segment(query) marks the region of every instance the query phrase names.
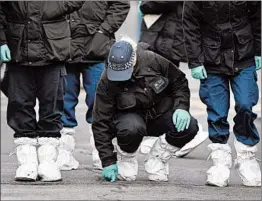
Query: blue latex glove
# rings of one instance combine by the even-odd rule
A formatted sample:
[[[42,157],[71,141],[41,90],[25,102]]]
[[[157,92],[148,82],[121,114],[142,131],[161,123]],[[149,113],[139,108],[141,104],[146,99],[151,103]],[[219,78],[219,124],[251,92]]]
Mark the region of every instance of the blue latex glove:
[[[256,70],[260,70],[261,68],[261,56],[255,56],[255,58]]]
[[[102,177],[107,181],[115,182],[117,180],[118,172],[118,168],[117,164],[113,164],[113,165],[108,166],[102,169]]]
[[[10,51],[7,45],[2,45],[0,48],[0,61],[5,62],[7,62],[11,60],[11,56]]]
[[[193,78],[198,79],[205,79],[207,78],[207,74],[205,69],[204,66],[198,66],[198,67],[191,69],[191,74]]]
[[[173,113],[173,123],[175,126],[178,132],[183,132],[184,130],[189,128],[191,118],[189,113],[186,110],[178,109]]]

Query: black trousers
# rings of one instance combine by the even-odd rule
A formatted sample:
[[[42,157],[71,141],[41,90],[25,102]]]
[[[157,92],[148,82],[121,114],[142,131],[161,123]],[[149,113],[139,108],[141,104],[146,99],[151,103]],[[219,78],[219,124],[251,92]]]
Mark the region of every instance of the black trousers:
[[[61,119],[64,107],[63,99],[64,91],[64,76],[66,72],[63,62],[44,66],[23,66],[15,64],[8,64],[8,97],[7,120],[8,125],[15,131],[14,138],[23,137],[28,137],[32,138],[39,137],[61,137],[60,131],[62,128],[62,123]],[[39,120],[37,121],[34,108],[36,104],[36,99],[39,99]]]
[[[113,122],[113,129],[115,132],[117,138],[118,144],[122,150],[126,152],[131,153],[135,152],[138,148],[143,139],[144,136],[155,136],[157,137],[165,133],[166,133],[166,139],[168,143],[172,145],[180,148],[193,139],[199,130],[197,120],[191,116],[191,121],[188,129],[182,132],[178,132],[173,123],[172,116],[174,112],[170,110],[158,118],[153,120],[146,121],[142,116],[137,113],[119,113],[116,117]]]

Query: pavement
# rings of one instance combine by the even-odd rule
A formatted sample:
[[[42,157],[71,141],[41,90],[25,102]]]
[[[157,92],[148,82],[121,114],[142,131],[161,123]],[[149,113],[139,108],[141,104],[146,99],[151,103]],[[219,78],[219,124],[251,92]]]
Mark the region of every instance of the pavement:
[[[170,161],[170,173],[168,182],[151,182],[147,180],[147,176],[144,170],[143,163],[145,155],[139,153],[139,173],[136,181],[130,182],[118,181],[114,183],[106,182],[102,180],[99,172],[93,172],[92,168],[91,149],[89,143],[89,135],[85,120],[85,113],[87,108],[84,102],[85,94],[82,90],[79,99],[80,101],[76,109],[77,119],[79,124],[76,130],[76,149],[73,155],[80,161],[80,166],[78,170],[61,172],[64,180],[60,182],[46,183],[40,181],[27,183],[14,181],[15,171],[17,167],[16,155],[9,156],[9,153],[13,151],[15,147],[12,139],[13,131],[6,125],[6,117],[7,99],[1,93],[1,200],[261,200],[261,188],[246,187],[242,185],[241,181],[234,169],[232,169],[229,186],[224,188],[205,186],[206,170],[211,166],[211,161],[207,161],[209,153],[206,146],[211,142],[208,140],[183,159],[172,158]],[[191,78],[190,73],[185,64],[181,64],[181,68],[186,74],[189,81],[191,92],[191,112],[203,126],[205,131],[207,130],[205,106],[200,101],[198,95],[199,82]],[[234,102],[232,101],[229,118],[232,126],[232,119],[234,115]],[[232,142],[234,136],[232,133],[229,142],[233,151],[233,158],[235,158],[235,153]],[[261,130],[261,118],[257,118],[256,123],[259,130]],[[261,160],[261,144],[259,144],[257,158]],[[260,104],[253,109],[261,114],[261,107]],[[262,81],[259,75],[259,83]]]
[[[63,179],[61,182],[45,183],[40,181],[27,183],[23,182],[15,182],[14,178],[17,165],[16,155],[9,155],[15,148],[13,141],[13,131],[7,126],[6,119],[7,99],[1,93],[1,200],[261,200],[261,188],[244,187],[234,169],[232,169],[229,186],[224,188],[205,186],[206,172],[212,162],[207,160],[209,153],[206,146],[211,142],[208,140],[183,159],[172,158],[170,161],[170,173],[168,182],[152,182],[148,181],[143,166],[145,155],[139,154],[139,173],[136,181],[132,182],[119,181],[112,183],[103,181],[99,173],[92,170],[91,148],[89,144],[89,135],[85,119],[85,115],[87,108],[84,102],[85,96],[84,90],[80,92],[79,103],[76,109],[77,119],[79,124],[76,130],[76,147],[74,155],[81,164],[78,170],[62,172]],[[206,111],[205,107],[199,99],[198,93],[199,81],[192,79],[186,64],[182,64],[181,69],[185,72],[189,82],[191,93],[191,113],[203,126],[207,132]],[[134,27],[137,27],[136,14],[137,16],[137,6],[135,1],[131,1],[131,10],[125,22],[117,34],[117,40],[123,35],[127,35],[136,40],[138,33]],[[261,129],[261,104],[258,104],[254,109],[260,116],[256,121],[259,132]],[[233,125],[234,107],[233,95],[231,97],[231,107],[229,115],[229,119],[230,125]],[[234,136],[232,133],[229,142],[233,151],[233,158],[235,158],[235,151],[232,145]],[[259,143],[257,158],[261,160],[261,144]],[[261,83],[261,76],[259,76],[258,83]]]

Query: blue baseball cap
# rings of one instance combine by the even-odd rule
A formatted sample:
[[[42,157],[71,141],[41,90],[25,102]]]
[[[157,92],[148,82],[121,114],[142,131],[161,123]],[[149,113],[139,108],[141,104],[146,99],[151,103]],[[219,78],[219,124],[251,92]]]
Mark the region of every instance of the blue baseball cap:
[[[108,60],[107,76],[109,80],[114,81],[124,81],[129,80],[132,76],[132,75],[134,68],[135,52],[132,46],[129,42],[125,41],[122,40],[115,43],[112,46],[109,53]]]

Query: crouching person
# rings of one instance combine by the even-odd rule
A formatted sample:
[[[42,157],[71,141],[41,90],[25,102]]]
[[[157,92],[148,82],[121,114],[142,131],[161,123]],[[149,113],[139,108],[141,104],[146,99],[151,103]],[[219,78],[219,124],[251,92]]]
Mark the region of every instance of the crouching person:
[[[60,171],[56,161],[57,157],[60,134],[63,125],[61,120],[63,109],[64,81],[65,70],[64,61],[69,57],[70,28],[64,16],[80,8],[83,2],[57,1],[50,2],[22,1],[8,1],[0,3],[0,43],[1,61],[7,62],[8,72],[7,76],[8,88],[6,93],[8,96],[7,121],[8,125],[14,130],[14,142],[17,146],[16,151],[17,158],[20,165],[16,172],[15,179],[21,181],[35,181],[38,177],[43,181],[57,181],[62,179]],[[36,104],[36,99],[39,99],[39,120],[37,120],[34,108]]]
[[[144,136],[155,136],[159,137],[155,143],[145,161],[145,169],[148,174],[149,180],[158,181],[167,181],[169,172],[168,162],[172,155],[196,136],[199,128],[196,120],[189,113],[189,106],[190,92],[188,86],[188,82],[183,72],[179,70],[176,66],[166,59],[159,55],[148,50],[149,45],[144,43],[139,43],[136,50],[128,41],[120,40],[111,47],[105,70],[98,85],[93,113],[93,122],[92,126],[96,147],[103,165],[102,176],[106,181],[114,181],[118,178],[122,180],[135,180],[138,172],[138,165],[136,157],[139,146],[142,141]],[[112,142],[112,138],[117,138],[117,155],[114,151]]]

